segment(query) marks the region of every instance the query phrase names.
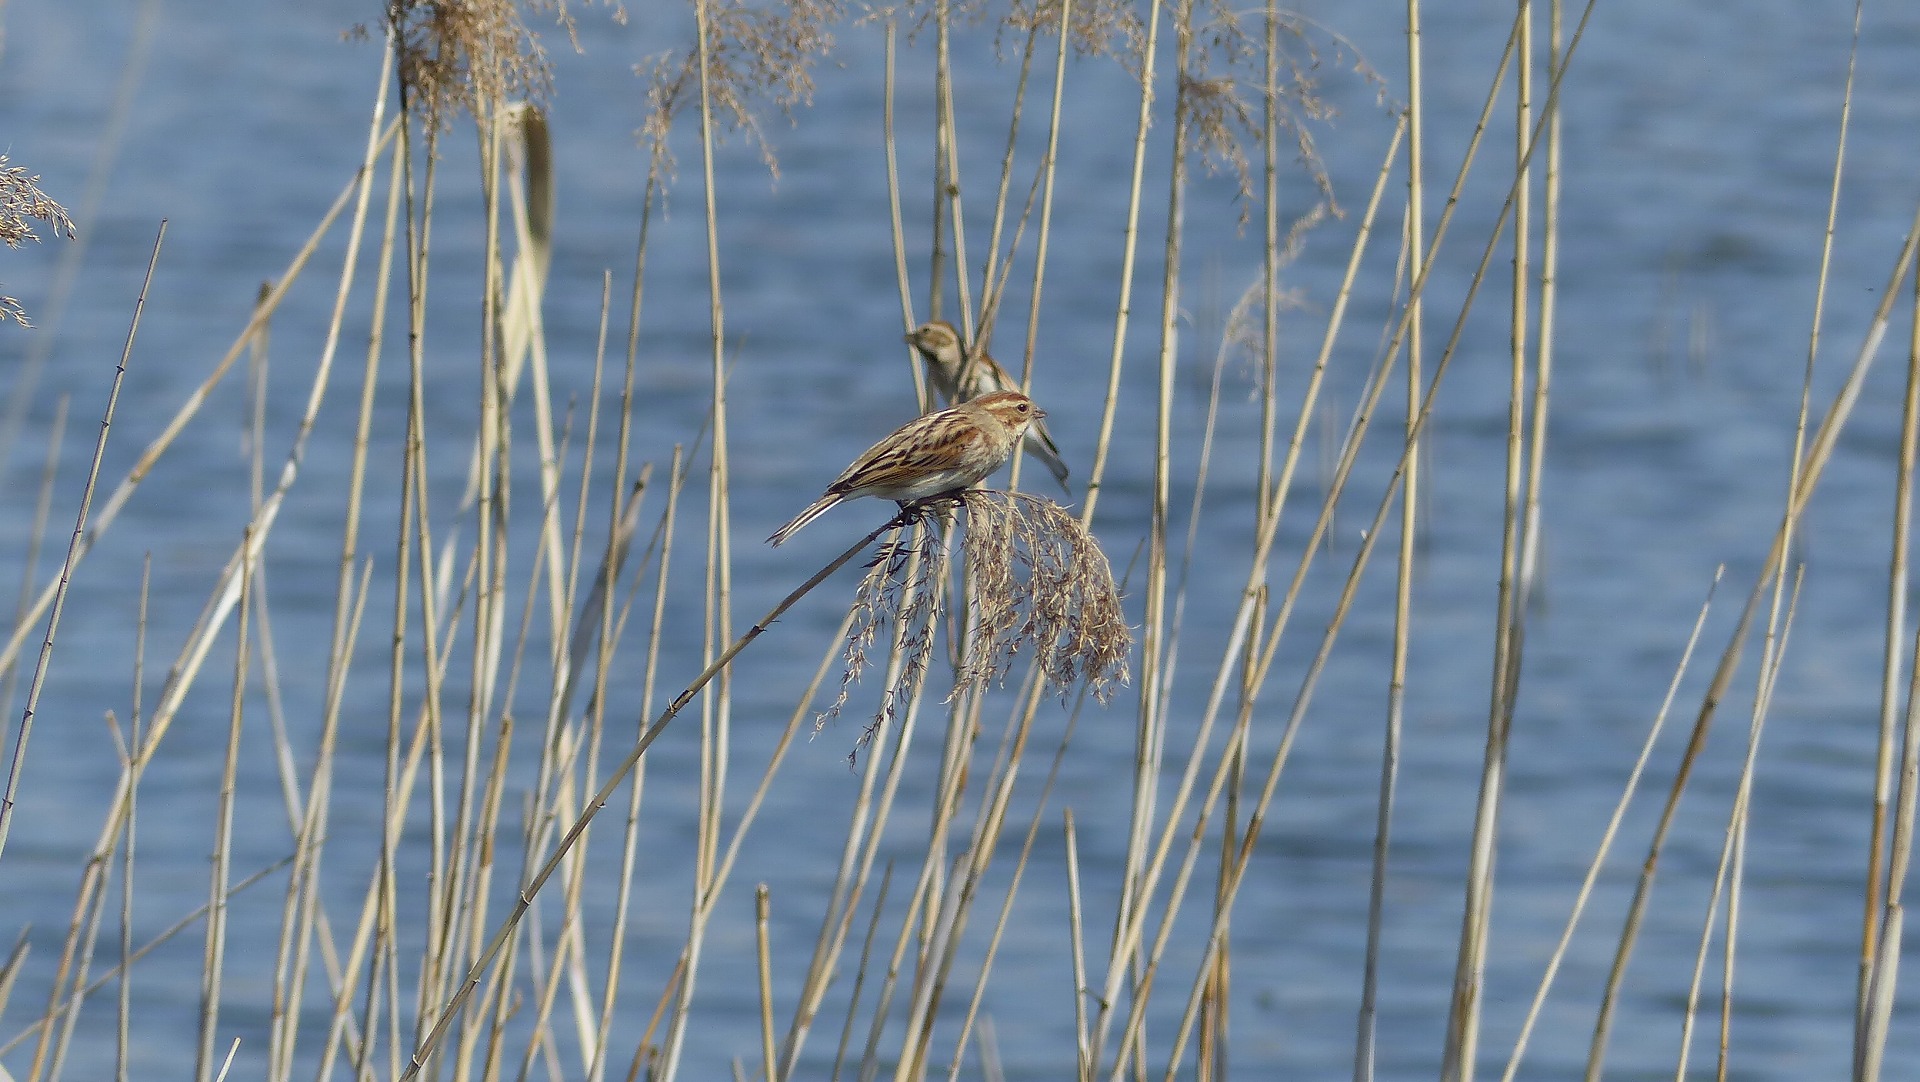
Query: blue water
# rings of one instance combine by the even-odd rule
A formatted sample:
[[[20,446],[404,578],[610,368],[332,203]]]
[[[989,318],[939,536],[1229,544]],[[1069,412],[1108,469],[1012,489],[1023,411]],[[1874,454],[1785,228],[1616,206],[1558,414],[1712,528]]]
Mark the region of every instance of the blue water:
[[[1812,318],[1852,12],[1775,0],[1736,11],[1641,1],[1601,5],[1565,85],[1560,298],[1541,594],[1516,719],[1482,1049],[1500,1065],[1717,567],[1728,573],[1646,784],[1660,793],[1779,516]],[[97,420],[161,218],[170,224],[101,475],[121,478],[244,324],[259,282],[277,276],[358,164],[377,87],[379,49],[341,37],[372,4],[119,4],[99,19],[49,0],[0,7],[0,147],[67,203],[86,245],[69,302],[48,292],[68,244],[0,253],[0,277],[44,326],[0,329],[0,401],[23,394],[24,357],[50,350],[8,465],[0,582],[20,582],[31,506],[60,396],[72,402],[45,551],[35,582],[63,547]],[[1750,1080],[1843,1077],[1848,1065],[1901,376],[1897,327],[1808,516],[1797,550],[1807,574],[1760,756],[1739,943],[1735,1073]],[[743,539],[767,533],[910,406],[888,228],[877,28],[845,26],[811,105],[765,128],[780,158],[771,185],[749,142],[735,137],[720,154],[721,259],[734,378],[730,386],[734,523]],[[1379,1046],[1380,1077],[1431,1078],[1440,1053],[1484,730],[1504,462],[1506,327],[1497,253],[1434,416],[1392,877]],[[6,1040],[31,1016],[50,982],[83,855],[94,845],[117,758],[103,715],[125,723],[142,557],[152,556],[147,706],[249,515],[244,377],[217,389],[75,578],[0,874],[0,934],[34,947],[0,1030]],[[1294,750],[1234,924],[1234,1065],[1250,1077],[1339,1077],[1348,1069],[1368,882],[1389,637],[1390,577],[1382,563],[1366,583]],[[685,20],[636,5],[627,24],[579,11],[582,54],[550,36],[553,124],[562,202],[546,319],[557,402],[589,393],[603,272],[624,313],[646,162],[643,87],[631,67],[681,43]],[[1104,384],[1135,108],[1129,81],[1106,60],[1072,67],[1035,394],[1070,462],[1090,463]],[[858,783],[845,762],[854,720],[791,753],[711,935],[682,1078],[719,1078],[731,1058],[758,1054],[751,980],[751,883],[773,885],[776,968],[791,978],[805,961]],[[1109,900],[1125,836],[1133,702],[1082,716],[985,1000],[1011,1078],[1057,1078],[1072,1069],[1058,823],[1074,812],[1090,898]],[[1815,383],[1817,412],[1861,339],[1913,210],[1920,10],[1868,11]],[[1753,650],[1682,808],[1614,1032],[1609,1077],[1672,1073],[1684,997],[1744,743]],[[268,551],[280,679],[296,750],[308,754],[323,689],[366,314],[355,304],[312,450]],[[691,126],[675,136],[679,175],[654,226],[636,396],[635,453],[663,470],[675,444],[692,444],[710,392],[703,209]],[[144,790],[137,939],[203,901],[234,645],[217,646]],[[455,512],[476,388],[478,208],[470,137],[449,134],[436,228],[428,344],[437,536],[472,530]],[[381,373],[379,428],[390,438],[368,486],[369,621],[345,724],[328,876],[347,886],[329,900],[346,920],[379,820],[394,452],[405,412],[396,350]],[[1189,740],[1244,579],[1259,421],[1244,368],[1228,375],[1186,608],[1173,740]],[[1296,394],[1315,350],[1392,121],[1322,39],[1333,124],[1313,130],[1348,216],[1308,234],[1282,334],[1285,385]],[[1173,465],[1188,479],[1224,313],[1258,273],[1258,230],[1241,231],[1227,175],[1197,175],[1186,222],[1181,366],[1175,416],[1188,434]],[[648,872],[628,945],[635,1012],[647,1010],[683,936],[696,748],[690,724],[649,755]],[[1573,1078],[1656,809],[1631,815],[1533,1042],[1526,1077]],[[1483,2],[1428,6],[1431,227],[1500,53],[1509,7]],[[740,662],[734,814],[839,616],[844,582],[806,600]],[[1095,529],[1122,566],[1145,534],[1159,241],[1143,242],[1117,449]],[[1391,315],[1391,215],[1384,218],[1336,354],[1323,428],[1283,535],[1285,570],[1302,541],[1341,430]],[[1262,695],[1254,761],[1265,765],[1392,458],[1374,445]],[[325,241],[273,326],[269,462],[276,465],[303,409],[345,233]],[[984,254],[1012,69],[993,65],[990,42],[959,45],[960,142],[976,266]],[[135,975],[137,1072],[178,1076],[190,1062],[198,971],[197,929]],[[1438,350],[1497,215],[1512,150],[1510,121],[1487,135],[1431,288],[1429,343]],[[254,920],[235,920],[223,1032],[243,1039],[239,1071],[259,1073],[281,876],[245,903]],[[837,512],[780,550],[736,550],[741,627],[853,533],[855,514]],[[249,728],[235,868],[251,871],[284,855],[288,834],[263,728]],[[1405,98],[1399,5],[1308,5],[1384,75],[1389,97]],[[888,853],[909,862],[936,756],[924,734]],[[111,1065],[111,1006],[83,1017],[72,1078]],[[924,41],[902,66],[902,128],[920,130],[930,107]],[[995,350],[1018,360],[1030,264],[1017,269]],[[107,138],[143,11],[154,19],[117,143]],[[926,212],[906,210],[917,306],[925,306]],[[1198,940],[1175,943],[1159,993],[1184,994]],[[663,652],[663,693],[699,667],[693,642]],[[615,719],[638,712],[638,663],[614,675]],[[1893,1064],[1917,1056],[1910,1006],[1895,1018]],[[900,160],[924,184],[931,148],[909,141]],[[808,1068],[823,1074],[835,1034],[816,1033]],[[1312,191],[1297,173],[1285,180],[1297,211]],[[1161,190],[1167,155],[1149,161],[1148,192]],[[1058,739],[1065,713],[1043,714],[1042,741]],[[698,626],[692,593],[669,615]]]

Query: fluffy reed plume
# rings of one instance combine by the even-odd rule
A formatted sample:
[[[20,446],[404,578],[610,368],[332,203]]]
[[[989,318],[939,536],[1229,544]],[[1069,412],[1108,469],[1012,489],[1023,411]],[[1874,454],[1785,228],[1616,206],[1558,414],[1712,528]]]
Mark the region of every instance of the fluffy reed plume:
[[[1081,56],[1111,56],[1121,60],[1137,75],[1145,34],[1139,10],[1130,0],[1074,0],[1069,31],[1074,51]],[[1056,34],[1063,6],[1060,0],[1021,1],[998,13],[1006,29],[1026,33]],[[952,14],[959,19],[974,18],[984,14],[985,5],[960,4]],[[923,20],[931,21],[937,13],[932,4],[922,7]]]
[[[412,107],[433,123],[443,123],[462,107],[480,113],[482,109],[515,98],[541,98],[550,85],[550,68],[537,36],[525,24],[518,4],[510,0],[474,0],[455,4],[414,0],[398,0],[388,5],[387,21],[399,49],[402,83],[413,97]],[[564,3],[551,4],[562,28],[572,29]]]
[[[822,724],[839,713],[885,627],[899,658],[861,743],[865,743],[919,684],[928,665],[951,554],[925,519],[958,506],[966,510],[967,528],[962,548],[969,615],[954,692],[981,688],[1004,679],[1022,648],[1031,648],[1037,668],[1052,690],[1064,695],[1081,684],[1103,703],[1128,679],[1131,641],[1108,560],[1095,539],[1074,517],[1049,499],[1024,493],[969,489],[959,494],[921,502],[905,511],[858,585],[838,695],[818,721]]]
[[[837,0],[792,0],[762,8],[736,0],[721,0],[703,7],[707,21],[707,86],[714,114],[732,130],[744,133],[757,148],[766,167],[778,177],[776,154],[756,115],[755,106],[766,101],[790,117],[793,107],[810,103],[814,86],[812,72],[817,61],[831,53],[836,43],[831,28],[844,17],[844,4]],[[643,133],[662,162],[671,166],[667,137],[677,114],[685,107],[699,108],[700,53],[696,46],[659,59],[641,71],[648,82],[649,112]]]
[[[931,653],[934,626],[946,563],[944,547],[923,517],[896,528],[882,544],[856,589],[853,621],[848,636],[841,679],[835,700],[816,720],[816,729],[840,713],[866,665],[869,653],[884,626],[893,628],[891,643],[900,651],[899,665],[859,742],[863,746],[884,722],[893,718],[896,706],[919,685]],[[926,508],[939,501],[926,501],[920,506]]]
[[[47,224],[59,235],[71,239],[74,232],[73,223],[62,206],[45,195],[38,186],[39,175],[30,175],[22,168],[9,166],[7,156],[0,152],[0,239],[10,248],[17,248],[26,242],[39,240],[31,225],[36,220]],[[0,292],[0,322],[11,320],[24,327],[31,325],[20,303],[13,297]]]
[[[1030,646],[1037,666],[1051,688],[1063,695],[1081,683],[1103,703],[1129,678],[1127,658],[1132,643],[1108,560],[1096,541],[1077,519],[1051,500],[1027,493],[974,490],[961,494],[969,519],[964,547],[968,592],[973,611],[960,677],[960,687],[978,687],[1005,678],[1015,653]]]

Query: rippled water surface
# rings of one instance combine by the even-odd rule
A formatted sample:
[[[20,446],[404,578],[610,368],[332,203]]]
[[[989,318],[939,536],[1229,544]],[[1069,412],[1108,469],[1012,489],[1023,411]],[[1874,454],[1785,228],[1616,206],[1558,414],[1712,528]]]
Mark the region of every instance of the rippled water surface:
[[[1718,567],[1727,571],[1701,650],[1719,655],[1780,516],[1814,308],[1851,29],[1847,6],[1770,1],[1729,8],[1633,0],[1597,6],[1565,82],[1561,259],[1543,567],[1514,734],[1483,1048],[1500,1065]],[[54,289],[75,246],[52,243],[0,255],[0,280],[41,319],[38,333],[0,326],[0,398],[24,420],[8,455],[0,582],[21,581],[57,401],[72,405],[38,582],[60,547],[156,229],[169,226],[101,475],[116,482],[228,348],[262,281],[279,275],[360,162],[378,84],[380,49],[344,33],[381,16],[370,4],[128,3],[103,7],[16,0],[0,7],[0,147],[73,211],[85,245],[68,293]],[[1797,540],[1805,582],[1759,757],[1740,917],[1734,1072],[1747,1079],[1836,1078],[1848,1069],[1901,385],[1897,325]],[[883,37],[872,25],[845,27],[811,106],[765,127],[780,162],[777,184],[738,137],[719,156],[720,236],[729,343],[733,520],[743,539],[763,537],[868,442],[910,414],[881,149]],[[1506,446],[1505,249],[1466,324],[1435,413],[1386,938],[1380,1077],[1431,1078],[1440,1056],[1487,707]],[[0,1028],[5,1041],[38,1009],[55,967],[76,877],[119,767],[104,714],[128,717],[142,557],[152,558],[146,691],[150,701],[250,513],[244,376],[223,381],[75,577],[0,874],[0,936],[24,928],[33,953]],[[1340,1078],[1352,1059],[1392,613],[1390,569],[1370,574],[1301,730],[1234,921],[1235,1065],[1252,1077]],[[647,159],[636,138],[647,104],[633,66],[686,41],[683,14],[641,3],[623,25],[581,9],[579,55],[554,36],[553,120],[561,209],[546,319],[557,401],[586,405],[604,273],[628,290]],[[1091,461],[1106,381],[1136,98],[1112,62],[1073,64],[1034,386],[1070,462]],[[986,1001],[1011,1078],[1067,1077],[1073,1045],[1058,808],[1074,810],[1088,883],[1109,889],[1124,848],[1135,700],[1081,716]],[[1880,4],[1866,16],[1813,394],[1823,410],[1862,339],[1914,210],[1920,7]],[[1751,650],[1682,808],[1617,1023],[1609,1077],[1671,1075],[1686,990],[1739,768],[1753,683]],[[1283,378],[1297,390],[1316,350],[1393,118],[1351,66],[1356,52],[1381,71],[1390,100],[1406,98],[1399,5],[1316,4],[1306,12],[1351,44],[1323,54],[1324,92],[1340,117],[1312,130],[1347,215],[1309,233],[1288,275]],[[316,739],[367,313],[356,308],[304,472],[269,548],[269,588],[286,720],[298,749]],[[680,172],[651,240],[635,417],[635,454],[659,464],[696,437],[711,392],[699,156],[686,128],[675,144]],[[456,512],[476,391],[480,235],[470,135],[449,132],[437,216],[428,357],[437,531],[472,531]],[[1174,740],[1192,733],[1246,577],[1260,420],[1248,371],[1230,367],[1222,395],[1204,521],[1188,560]],[[844,720],[792,754],[741,864],[774,886],[776,967],[797,974],[814,935],[858,780],[845,763],[855,724]],[[203,679],[143,788],[137,930],[150,935],[202,901],[228,706],[221,679]],[[1222,320],[1259,269],[1258,227],[1241,230],[1228,176],[1201,173],[1188,206],[1176,420],[1190,434],[1203,422]],[[1434,224],[1501,52],[1510,6],[1471,0],[1427,11],[1427,144]],[[1636,807],[1532,1044],[1526,1077],[1576,1077],[1632,880],[1658,809]],[[687,860],[666,860],[692,831],[696,743],[667,736],[649,757],[648,877],[628,956],[652,973],[684,937]],[[1114,462],[1094,527],[1121,568],[1146,534],[1160,255],[1143,256]],[[843,611],[833,588],[808,599],[742,660],[733,739],[752,779]],[[714,1078],[758,1048],[749,883],[741,880],[713,935],[683,1077]],[[1256,762],[1268,759],[1396,450],[1375,440],[1279,654],[1257,728]],[[1393,224],[1382,227],[1332,363],[1324,434],[1281,539],[1291,569],[1349,413],[1391,317]],[[379,677],[358,685],[345,717],[328,871],[363,883],[379,825],[387,688]],[[1451,226],[1430,296],[1429,365],[1446,337],[1500,209],[1512,156],[1510,81]],[[285,452],[320,351],[346,238],[336,229],[273,325],[268,461]],[[973,260],[984,250],[1012,71],[972,37],[960,43],[957,96]],[[136,976],[141,1068],[176,1077],[191,1060],[199,946]],[[736,548],[738,619],[751,620],[859,527],[841,511],[782,549]],[[288,833],[265,736],[250,736],[234,866],[251,871],[284,856]],[[225,1022],[259,1072],[274,942],[258,923],[235,931]],[[1704,664],[1688,674],[1647,783],[1664,791],[1706,681]],[[375,575],[390,558],[398,472],[379,462],[367,490]],[[700,667],[692,593],[670,615],[665,684]],[[931,104],[924,40],[902,63],[901,122],[918,132]],[[108,1008],[84,1025],[75,1077],[101,1077],[113,1060]],[[405,426],[399,353],[384,370],[375,424]],[[924,306],[927,229],[920,201],[908,211],[910,262]],[[1018,284],[995,350],[1017,359],[1027,285]],[[1895,1021],[1890,1064],[1920,1057],[1920,1027]],[[923,809],[935,766],[931,742],[902,801]],[[1174,464],[1182,538],[1197,439]],[[1197,945],[1188,941],[1167,962],[1182,997]],[[923,184],[931,150],[915,137],[901,167]],[[620,672],[612,694],[638,704],[638,674]],[[1286,174],[1299,211],[1314,197],[1303,175]],[[369,673],[384,667],[384,642],[361,643]],[[1148,191],[1165,182],[1165,153],[1148,164]],[[914,861],[911,830],[891,855]]]

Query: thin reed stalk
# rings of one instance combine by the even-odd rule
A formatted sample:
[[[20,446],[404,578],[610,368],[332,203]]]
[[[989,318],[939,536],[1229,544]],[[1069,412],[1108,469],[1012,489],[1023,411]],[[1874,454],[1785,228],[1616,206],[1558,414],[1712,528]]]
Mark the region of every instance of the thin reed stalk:
[[[1795,482],[1759,574],[1708,686],[1660,819],[1624,922],[1596,1019],[1585,1076],[1589,1082],[1596,1082],[1600,1076],[1623,977],[1645,915],[1658,860],[1675,819],[1679,799],[1697,765],[1718,706],[1725,699],[1742,656],[1760,603],[1783,570],[1789,540],[1799,527],[1801,517],[1830,460],[1832,449],[1858,401],[1865,378],[1885,336],[1893,304],[1920,244],[1920,212],[1917,208],[1874,316],[1844,382],[1831,401],[1794,475]]]
[[[1138,247],[1144,171],[1156,86],[1156,71],[1162,0],[1151,0],[1146,18],[1146,38],[1140,54],[1140,98],[1131,158],[1127,208],[1125,216],[1115,321],[1108,365],[1108,379],[1093,461],[1088,471],[1081,523],[1092,524],[1110,450],[1118,405],[1123,358],[1132,304],[1133,280]]]
[[[1561,964],[1567,955],[1573,936],[1603,870],[1608,856],[1656,746],[1701,636],[1709,610],[1723,572],[1717,571],[1697,617],[1669,686],[1607,824],[1575,898],[1566,924],[1553,952],[1522,1024],[1506,1069],[1502,1076],[1503,1082],[1514,1082],[1532,1035]]]
[[[57,402],[49,430],[44,463],[34,509],[30,539],[23,561],[14,617],[16,624],[26,621],[27,599],[31,596],[33,583],[38,578],[38,566],[51,517],[55,483],[57,477],[71,400],[68,395],[61,395]],[[0,709],[9,713],[21,671],[17,665],[7,665],[0,677]]]
[[[1855,1080],[1873,1082],[1882,1076],[1901,954],[1904,917],[1904,892],[1910,868],[1917,809],[1920,805],[1920,729],[1916,729],[1914,704],[1920,696],[1920,640],[1908,662],[1907,712],[1900,724],[1901,748],[1896,796],[1887,843],[1885,884],[1881,911],[1868,916],[1877,933],[1874,955],[1867,960],[1870,976],[1863,991],[1854,1059]],[[1914,318],[1909,334],[1906,390],[1903,405],[1897,509],[1894,543],[1897,552],[1904,552],[1910,516],[1913,464],[1920,431],[1920,318]],[[1879,811],[1887,783],[1885,759],[1876,758],[1875,812]],[[1920,275],[1915,275],[1912,311],[1920,314]],[[1894,575],[1905,567],[1896,557]]]
[[[32,614],[21,621],[16,639],[25,634],[26,627],[47,607],[51,609],[28,690],[22,718],[11,741],[6,786],[0,794],[0,856],[4,856],[34,717],[46,675],[72,575],[86,547],[84,543],[95,490],[109,433],[117,410],[119,396],[168,226],[164,218],[157,231],[140,293],[137,297],[122,353],[116,368],[62,569],[55,582],[50,585],[46,605],[36,604]],[[11,665],[11,647],[0,667]]]
[[[227,945],[228,908],[226,904],[233,838],[233,816],[246,693],[251,671],[249,621],[252,610],[253,567],[249,564],[242,567],[240,600],[236,620],[236,654],[225,751],[219,786],[201,986],[200,1028],[196,1064],[196,1078],[210,1082],[216,1070],[215,1058]]]
[[[136,626],[128,727],[123,756],[123,767],[130,772],[128,814],[121,846],[121,893],[119,919],[115,1067],[116,1082],[126,1082],[131,1076],[132,1025],[133,1021],[130,966],[133,953],[133,925],[134,871],[137,846],[138,796],[143,765],[133,758],[132,749],[141,746],[144,665],[151,583],[151,556],[143,560]]]

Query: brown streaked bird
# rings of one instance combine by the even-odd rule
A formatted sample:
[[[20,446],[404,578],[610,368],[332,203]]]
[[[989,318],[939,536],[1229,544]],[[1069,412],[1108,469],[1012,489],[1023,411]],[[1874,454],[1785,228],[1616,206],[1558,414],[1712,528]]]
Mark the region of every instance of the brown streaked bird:
[[[994,392],[1020,390],[1020,384],[984,350],[969,367],[961,336],[952,324],[943,320],[935,320],[921,325],[905,338],[924,357],[930,380],[943,399],[951,405],[969,401]],[[1044,424],[1036,422],[1028,428],[1025,438],[1026,450],[1045,465],[1064,490],[1068,490],[1069,470]]]
[[[842,501],[868,496],[894,500],[904,508],[914,501],[970,488],[994,472],[1010,457],[1017,442],[1045,413],[1023,394],[1010,391],[985,395],[952,408],[925,414],[902,426],[861,455],[827,487],[825,494],[767,539],[776,547],[812,520]]]

